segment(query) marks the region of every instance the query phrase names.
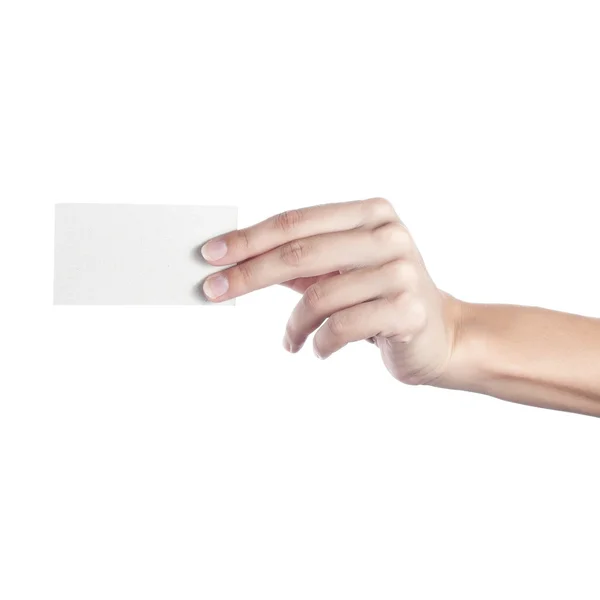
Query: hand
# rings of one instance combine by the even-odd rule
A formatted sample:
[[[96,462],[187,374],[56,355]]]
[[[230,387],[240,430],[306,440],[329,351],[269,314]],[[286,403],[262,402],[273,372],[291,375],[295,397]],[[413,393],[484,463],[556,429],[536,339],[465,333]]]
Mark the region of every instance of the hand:
[[[234,231],[209,241],[202,248],[203,257],[214,266],[234,265],[209,277],[202,288],[208,299],[218,303],[275,284],[283,284],[303,294],[287,324],[284,345],[288,351],[297,352],[314,330],[313,350],[319,358],[326,358],[350,342],[368,339],[379,348],[385,365],[394,377],[407,384],[433,384],[446,374],[453,352],[460,303],[437,288],[429,276],[421,257],[409,233],[388,201],[380,198],[319,206],[285,212],[248,228]]]

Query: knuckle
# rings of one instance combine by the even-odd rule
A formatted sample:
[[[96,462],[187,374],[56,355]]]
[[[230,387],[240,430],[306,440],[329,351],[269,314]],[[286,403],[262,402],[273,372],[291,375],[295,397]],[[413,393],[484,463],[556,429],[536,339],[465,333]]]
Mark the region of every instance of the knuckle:
[[[280,257],[283,263],[289,266],[295,267],[301,264],[306,257],[309,251],[307,243],[302,240],[295,240],[280,247]]]
[[[304,295],[304,300],[307,307],[313,311],[317,310],[321,304],[324,295],[322,286],[317,283],[309,287],[306,291]]]
[[[397,331],[398,338],[405,343],[409,343],[415,336],[423,331],[427,325],[428,317],[426,308],[422,301],[409,295],[408,293],[402,293],[391,299],[391,302],[398,316]]]
[[[294,229],[302,222],[303,218],[303,214],[302,210],[298,209],[288,210],[277,215],[274,219],[275,228],[283,231],[288,232]]]
[[[408,307],[406,310],[406,325],[409,333],[413,333],[413,334],[421,332],[427,326],[428,314],[425,305],[419,299],[413,299],[408,303]]]
[[[428,322],[428,315],[424,308],[422,308],[419,313],[417,317],[414,325],[415,327],[415,331],[419,333],[425,330],[427,326]]]
[[[419,280],[419,273],[417,268],[413,263],[402,260],[397,260],[387,264],[388,277],[392,280],[393,284],[401,289],[408,290],[413,290],[417,287]]]
[[[236,244],[240,246],[244,251],[249,249],[250,245],[250,241],[248,233],[245,229],[241,229],[237,231],[236,238]]]
[[[347,326],[347,321],[345,317],[340,313],[335,313],[330,316],[327,322],[329,331],[333,336],[338,337],[342,336],[346,330]]]
[[[405,253],[410,248],[411,242],[411,237],[405,227],[398,223],[390,223],[374,230],[374,234],[378,242],[394,249],[401,253]]]
[[[396,214],[391,202],[384,198],[380,197],[374,197],[363,201],[363,209],[365,213],[366,220],[371,221],[382,221],[394,219]]]
[[[253,274],[253,270],[249,262],[242,262],[237,265],[237,269],[243,284],[246,285],[250,283],[252,279]]]

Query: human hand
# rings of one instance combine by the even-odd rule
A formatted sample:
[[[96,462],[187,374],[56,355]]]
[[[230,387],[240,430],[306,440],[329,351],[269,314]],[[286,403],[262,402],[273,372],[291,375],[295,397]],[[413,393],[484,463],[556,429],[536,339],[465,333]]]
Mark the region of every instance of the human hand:
[[[380,349],[383,362],[393,376],[408,385],[435,384],[446,375],[454,347],[460,302],[437,289],[429,275],[414,241],[389,202],[380,197],[367,200],[317,206],[285,212],[247,228],[233,231],[208,242],[202,248],[203,257],[214,266],[234,265],[206,279],[202,288],[209,301],[220,302],[275,284],[283,284],[303,294],[287,323],[284,345],[289,352],[298,352],[312,332],[316,332],[313,339],[314,352],[320,358],[326,358],[350,342],[368,339]]]

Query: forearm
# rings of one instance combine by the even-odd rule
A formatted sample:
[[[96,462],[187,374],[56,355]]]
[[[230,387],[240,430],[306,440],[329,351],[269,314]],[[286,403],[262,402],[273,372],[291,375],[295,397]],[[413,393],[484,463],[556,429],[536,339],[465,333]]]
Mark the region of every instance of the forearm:
[[[442,386],[470,391],[520,403],[596,416],[600,416],[600,320],[538,308],[504,305],[488,305],[461,303],[453,356],[447,377]]]

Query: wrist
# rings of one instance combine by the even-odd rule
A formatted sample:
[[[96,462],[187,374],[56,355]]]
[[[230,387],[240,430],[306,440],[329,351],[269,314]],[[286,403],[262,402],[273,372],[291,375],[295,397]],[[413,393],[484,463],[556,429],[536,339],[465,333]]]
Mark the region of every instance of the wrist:
[[[469,391],[483,391],[482,387],[487,378],[491,376],[490,365],[494,363],[489,359],[492,341],[489,335],[485,333],[486,311],[485,305],[478,305],[462,301],[444,293],[445,307],[445,315],[448,326],[448,337],[450,346],[448,362],[442,374],[432,385],[439,387]]]

